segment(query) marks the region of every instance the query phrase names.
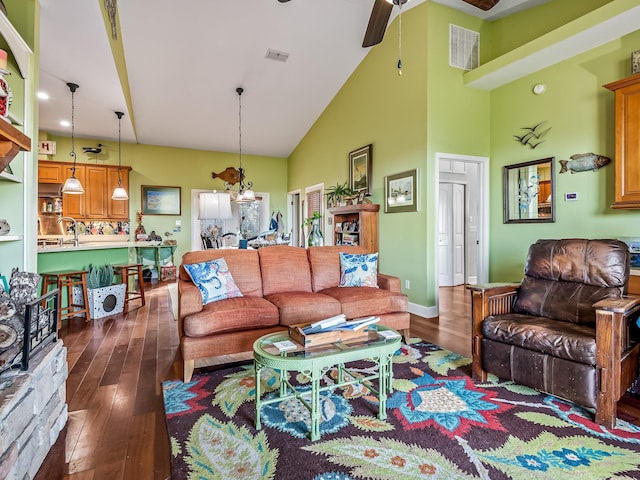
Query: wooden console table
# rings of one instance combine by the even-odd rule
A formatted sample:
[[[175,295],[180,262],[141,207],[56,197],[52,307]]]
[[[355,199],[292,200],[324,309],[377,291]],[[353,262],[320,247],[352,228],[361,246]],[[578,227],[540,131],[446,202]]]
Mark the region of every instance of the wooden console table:
[[[137,262],[143,264],[143,259],[153,261],[159,276],[160,276],[161,268],[167,258],[171,257],[171,263],[174,264],[174,253],[178,245],[158,245],[156,246],[136,246]]]

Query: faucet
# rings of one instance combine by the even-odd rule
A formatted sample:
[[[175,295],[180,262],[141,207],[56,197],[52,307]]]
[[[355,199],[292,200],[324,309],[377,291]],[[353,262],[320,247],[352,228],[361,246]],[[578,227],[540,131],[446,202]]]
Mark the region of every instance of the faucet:
[[[57,222],[61,224],[62,220],[66,220],[72,222],[72,226],[74,234],[74,237],[72,242],[75,247],[79,247],[79,242],[78,233],[77,222],[74,218],[70,217],[62,216],[58,218]],[[68,242],[63,242],[66,243]]]

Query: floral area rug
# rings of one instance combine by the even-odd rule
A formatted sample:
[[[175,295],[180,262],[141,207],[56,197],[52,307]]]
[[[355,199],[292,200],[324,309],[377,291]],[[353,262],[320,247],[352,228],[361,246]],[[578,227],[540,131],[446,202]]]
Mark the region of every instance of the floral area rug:
[[[388,399],[387,420],[377,419],[377,401],[365,383],[321,392],[321,438],[314,442],[309,441],[310,414],[297,399],[262,406],[262,429],[257,432],[254,426],[254,370],[248,364],[193,377],[193,382],[170,381],[163,384],[165,408],[172,452],[173,479],[220,479],[335,480],[368,479],[402,480],[411,479],[591,479],[640,479],[640,427],[619,419],[613,431],[593,423],[591,413],[573,404],[519,385],[492,377],[485,383],[474,383],[470,376],[470,359],[416,339],[410,346],[405,345],[395,353],[393,392]],[[260,377],[261,388],[269,398],[277,395],[278,373],[267,369]],[[364,361],[351,364],[354,375],[367,375],[376,370],[372,363]],[[294,379],[304,390],[308,385],[308,379],[299,373]],[[336,371],[330,369],[324,378],[329,385],[335,380]]]

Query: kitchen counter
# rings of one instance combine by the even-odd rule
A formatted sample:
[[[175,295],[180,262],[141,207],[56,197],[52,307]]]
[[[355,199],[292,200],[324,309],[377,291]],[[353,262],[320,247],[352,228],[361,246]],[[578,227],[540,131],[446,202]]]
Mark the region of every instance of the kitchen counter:
[[[42,236],[37,238],[39,241],[37,249],[38,254],[44,253],[67,252],[110,249],[143,247],[158,245],[158,242],[142,241],[129,241],[127,237],[117,236],[113,236],[116,238],[110,238],[88,239],[81,237],[79,238],[80,244],[74,247],[73,243],[66,243],[62,246],[56,243],[46,245],[42,246],[40,241],[45,240],[55,240],[61,237],[52,236],[51,238],[44,238],[47,236]],[[73,241],[73,236],[65,236],[63,241]]]

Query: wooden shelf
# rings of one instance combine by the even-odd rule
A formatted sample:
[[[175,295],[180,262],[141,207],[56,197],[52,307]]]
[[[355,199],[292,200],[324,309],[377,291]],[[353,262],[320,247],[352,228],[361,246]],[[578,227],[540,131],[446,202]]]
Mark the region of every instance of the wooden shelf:
[[[351,244],[346,242],[345,236],[349,235],[354,237],[354,243],[365,248],[371,253],[378,252],[378,218],[379,204],[355,204],[357,205],[342,206],[329,208],[329,212],[333,215],[333,231],[334,245]],[[336,225],[344,222],[357,224],[357,231],[336,231]]]
[[[17,241],[22,239],[22,236],[20,235],[0,235],[0,242]]]
[[[0,172],[0,180],[3,180],[18,183],[22,183],[23,181],[21,178],[16,176],[16,175],[5,172]]]

